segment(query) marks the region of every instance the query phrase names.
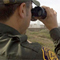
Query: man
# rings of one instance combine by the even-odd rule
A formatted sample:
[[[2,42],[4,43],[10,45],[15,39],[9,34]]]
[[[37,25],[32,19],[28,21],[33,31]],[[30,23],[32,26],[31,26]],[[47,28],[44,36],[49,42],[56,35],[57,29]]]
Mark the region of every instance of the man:
[[[1,0],[0,3],[0,60],[58,60],[58,59],[55,53],[52,52],[48,49],[43,47],[42,48],[40,44],[36,43],[29,43],[27,40],[27,36],[25,35],[24,34],[29,25],[31,18],[31,12],[32,6],[32,2],[36,3],[36,1],[34,0],[30,1],[32,0]],[[52,31],[56,31],[57,36],[58,35],[56,30],[58,30],[57,20],[56,16],[56,12],[52,9],[48,7],[44,6],[42,7],[45,8],[47,12],[47,17],[43,20],[38,17],[34,17],[42,21],[45,25],[50,31],[52,38],[53,38],[52,34],[53,36],[55,32]],[[57,47],[59,44],[55,43],[57,44],[56,47],[56,49],[59,49],[55,52],[58,52],[60,47]],[[59,38],[58,40],[56,39],[55,41],[59,41]]]

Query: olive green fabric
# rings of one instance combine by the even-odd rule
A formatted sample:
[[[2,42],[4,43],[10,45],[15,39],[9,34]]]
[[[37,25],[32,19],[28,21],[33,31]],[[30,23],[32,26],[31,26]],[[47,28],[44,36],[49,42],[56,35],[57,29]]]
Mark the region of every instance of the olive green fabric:
[[[49,49],[41,47],[42,46],[38,43],[29,43],[27,40],[27,36],[26,35],[22,35],[17,31],[11,27],[4,24],[0,23],[0,60],[52,60],[54,57],[55,60],[59,60],[58,59],[55,53],[51,52]]]
[[[50,31],[50,36],[52,37],[55,47],[55,52],[58,56],[60,60],[60,26],[59,28],[55,28]]]
[[[19,34],[19,32],[12,28],[8,26],[1,23],[0,24],[0,60],[43,60],[43,56],[41,48],[41,45],[37,43],[30,43],[27,41],[27,37],[28,36],[24,35]]]

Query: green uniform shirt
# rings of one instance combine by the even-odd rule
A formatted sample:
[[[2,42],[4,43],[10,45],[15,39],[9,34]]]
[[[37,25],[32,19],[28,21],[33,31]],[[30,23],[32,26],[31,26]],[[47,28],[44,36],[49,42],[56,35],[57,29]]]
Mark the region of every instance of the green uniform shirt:
[[[26,35],[22,35],[17,31],[11,27],[4,24],[0,23],[0,60],[55,60],[53,59],[58,60],[57,55],[56,57],[55,53],[52,52],[48,49],[43,47],[42,48],[40,44],[36,43],[29,43],[27,40],[27,36]]]

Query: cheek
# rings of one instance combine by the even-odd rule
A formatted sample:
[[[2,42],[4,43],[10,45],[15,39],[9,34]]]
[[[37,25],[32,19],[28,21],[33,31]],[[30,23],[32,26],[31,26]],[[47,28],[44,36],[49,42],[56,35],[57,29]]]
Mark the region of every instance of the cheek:
[[[31,13],[29,13],[29,17],[28,20],[30,24],[31,18]]]
[[[32,15],[30,10],[29,18],[30,20],[28,21],[31,21],[31,17]]]
[[[31,20],[31,10],[29,13],[29,18],[28,19],[30,23]]]
[[[25,20],[26,24],[25,22],[27,28],[28,27],[29,27],[31,19],[31,11],[28,11],[28,15],[26,15],[26,22]]]

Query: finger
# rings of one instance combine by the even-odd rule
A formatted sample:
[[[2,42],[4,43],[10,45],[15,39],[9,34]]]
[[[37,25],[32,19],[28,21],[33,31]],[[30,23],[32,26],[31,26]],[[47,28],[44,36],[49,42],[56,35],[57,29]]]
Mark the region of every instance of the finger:
[[[54,9],[54,14],[58,14],[57,13]]]

